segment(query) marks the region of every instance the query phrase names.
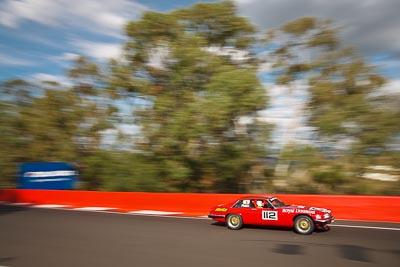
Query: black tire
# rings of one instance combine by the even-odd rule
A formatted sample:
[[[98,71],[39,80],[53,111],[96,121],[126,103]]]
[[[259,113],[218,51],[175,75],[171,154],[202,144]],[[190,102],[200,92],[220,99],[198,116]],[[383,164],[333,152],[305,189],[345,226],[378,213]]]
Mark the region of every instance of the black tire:
[[[327,225],[323,225],[321,226],[317,226],[315,227],[316,231],[321,232],[326,232],[330,230],[330,227]]]
[[[294,231],[299,234],[308,235],[313,233],[315,227],[314,222],[309,216],[303,215],[297,216],[294,222]]]
[[[241,216],[237,214],[229,214],[226,219],[227,225],[228,228],[234,230],[238,230],[242,228],[243,226],[243,221]]]

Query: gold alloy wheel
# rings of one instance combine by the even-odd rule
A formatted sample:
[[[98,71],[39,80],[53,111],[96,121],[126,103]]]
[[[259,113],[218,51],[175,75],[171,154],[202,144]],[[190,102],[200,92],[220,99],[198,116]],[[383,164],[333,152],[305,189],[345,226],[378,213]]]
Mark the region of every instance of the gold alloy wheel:
[[[238,216],[235,215],[230,217],[230,221],[231,225],[236,226],[239,224],[239,220]]]
[[[310,217],[306,215],[300,215],[295,218],[294,231],[300,234],[307,235],[312,234],[312,231],[313,233],[315,227],[314,222],[311,217]]]
[[[301,219],[298,224],[301,230],[308,230],[310,226],[310,223],[308,219]]]
[[[242,228],[243,224],[243,222],[241,216],[237,214],[229,214],[227,217],[227,224],[228,228],[234,230],[238,230]]]

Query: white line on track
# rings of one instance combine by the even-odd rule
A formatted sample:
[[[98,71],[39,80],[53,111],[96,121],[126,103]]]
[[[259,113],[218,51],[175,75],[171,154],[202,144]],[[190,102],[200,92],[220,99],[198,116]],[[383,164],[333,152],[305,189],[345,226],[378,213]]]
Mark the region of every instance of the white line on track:
[[[72,210],[81,211],[104,211],[113,210],[116,208],[104,207],[83,207],[79,208],[75,208]]]
[[[139,210],[141,211],[137,211],[127,212],[131,214],[135,214],[152,215],[177,215],[184,214],[181,212],[168,212],[164,211],[148,210]]]
[[[61,209],[70,207],[67,205],[52,204],[43,204],[39,205],[34,205],[31,207],[35,208],[54,209]]]
[[[155,217],[166,218],[183,219],[200,220],[210,220],[206,217],[202,216],[184,216],[178,215],[180,216],[163,215],[147,214],[129,213],[115,212],[111,212],[116,214],[127,215],[140,216]]]
[[[352,225],[346,225],[334,224],[330,224],[330,226],[337,227],[353,228],[368,229],[386,230],[396,231],[400,231],[400,228],[396,228],[382,227],[366,226]]]
[[[180,212],[168,212],[148,210],[136,211],[128,212],[124,212],[112,211],[116,208],[104,207],[85,207],[69,209],[67,205],[48,204],[38,205],[32,205],[32,203],[18,203],[0,202],[0,204],[5,204],[15,206],[27,206],[40,208],[44,208],[66,210],[70,210],[92,212],[108,213],[126,215],[147,216],[167,218],[187,219],[206,220],[211,220],[206,216],[184,216],[184,213]],[[386,230],[395,231],[400,231],[400,228],[368,226],[356,225],[334,224],[330,224],[331,227],[355,228],[364,229]],[[6,267],[4,266],[0,265],[0,267]]]

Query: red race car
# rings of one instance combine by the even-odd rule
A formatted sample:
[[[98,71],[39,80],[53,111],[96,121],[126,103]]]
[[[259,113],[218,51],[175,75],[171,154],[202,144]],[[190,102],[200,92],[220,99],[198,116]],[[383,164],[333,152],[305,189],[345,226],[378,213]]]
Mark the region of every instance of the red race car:
[[[328,225],[335,221],[329,209],[305,206],[293,205],[287,205],[276,197],[272,196],[250,196],[241,198],[232,203],[217,205],[209,213],[208,217],[216,221],[226,223],[228,228],[235,230],[241,229],[245,225],[261,225],[266,226],[289,227],[293,228],[296,233],[308,235],[312,233],[315,228],[322,230],[330,229]]]

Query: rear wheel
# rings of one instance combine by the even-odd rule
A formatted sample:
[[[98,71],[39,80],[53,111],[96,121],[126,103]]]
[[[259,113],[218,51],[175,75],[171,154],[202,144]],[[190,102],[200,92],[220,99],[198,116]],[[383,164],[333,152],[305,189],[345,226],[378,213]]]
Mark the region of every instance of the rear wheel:
[[[238,230],[242,228],[243,226],[243,221],[241,216],[237,214],[229,214],[227,217],[227,227],[230,229],[234,230]]]
[[[314,230],[315,226],[313,221],[310,217],[303,215],[299,215],[301,216],[296,217],[294,224],[294,231],[300,234],[308,235],[312,233]]]

